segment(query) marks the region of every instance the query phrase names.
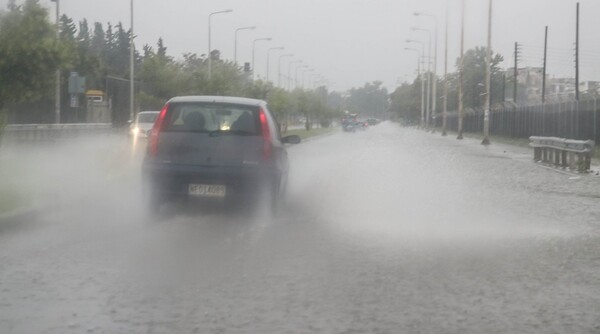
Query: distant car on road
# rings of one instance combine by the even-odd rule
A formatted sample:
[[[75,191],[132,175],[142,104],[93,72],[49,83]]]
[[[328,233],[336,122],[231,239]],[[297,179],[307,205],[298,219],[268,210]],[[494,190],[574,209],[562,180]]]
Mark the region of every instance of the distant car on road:
[[[148,133],[151,129],[160,111],[142,111],[137,114],[135,121],[130,124],[130,128],[129,135],[134,138],[144,138],[144,139],[148,137]]]
[[[265,194],[270,210],[275,208],[286,187],[288,171],[288,160],[285,143],[295,144],[300,142],[300,137],[294,135],[281,138],[275,120],[264,101],[246,98],[211,96],[188,96],[174,98],[168,101],[160,113],[151,131],[146,154],[142,167],[145,195],[150,209],[158,211],[162,203],[175,199],[182,199],[216,200],[228,203],[251,202]]]
[[[380,123],[380,120],[376,118],[369,118],[368,120],[367,118],[367,123],[371,126],[376,125]]]

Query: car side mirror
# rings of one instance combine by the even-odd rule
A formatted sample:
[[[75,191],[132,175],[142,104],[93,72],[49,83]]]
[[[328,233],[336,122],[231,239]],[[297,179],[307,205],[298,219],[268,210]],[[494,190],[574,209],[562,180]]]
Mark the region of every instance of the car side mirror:
[[[283,143],[292,144],[298,144],[301,142],[301,138],[297,135],[291,135],[289,136],[283,137],[282,140]]]

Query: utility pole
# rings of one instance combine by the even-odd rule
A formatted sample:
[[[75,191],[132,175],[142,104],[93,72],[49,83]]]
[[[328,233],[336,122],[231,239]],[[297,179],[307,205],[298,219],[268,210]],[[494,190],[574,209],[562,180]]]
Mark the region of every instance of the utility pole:
[[[428,48],[427,79],[428,81],[427,86],[427,90],[426,113],[426,129],[428,129],[430,125],[431,113],[431,90],[432,82],[431,63],[432,59],[431,48],[431,34],[429,33],[428,44]]]
[[[502,87],[502,102],[504,105],[506,94],[506,71],[504,71],[502,78],[503,82]]]
[[[421,129],[425,129],[425,116],[426,112],[425,105],[425,73],[422,73],[420,68],[419,70],[421,73],[421,125]],[[422,69],[425,70],[425,65],[424,60],[425,62],[425,56],[423,55],[421,59],[422,65]]]
[[[544,112],[545,101],[546,83],[547,63],[547,52],[548,32],[548,26],[545,27],[544,48],[543,71],[542,86],[542,95],[541,99],[542,105],[542,109]]]
[[[442,137],[447,135],[446,129],[447,125],[447,108],[448,86],[448,75],[447,71],[448,67],[448,36],[449,16],[448,11],[449,4],[447,1],[446,6],[446,16],[445,37],[445,41],[444,64],[444,75],[443,108]]]
[[[515,42],[514,59],[514,71],[513,78],[514,82],[513,87],[513,101],[516,106],[517,103],[517,97],[518,77],[518,63],[519,47],[518,42]]]
[[[432,86],[432,100],[431,115],[432,121],[431,128],[432,134],[435,130],[435,123],[437,104],[437,65],[438,43],[438,27],[437,20],[434,16],[435,23],[434,44],[435,42],[434,49],[434,54],[433,75],[433,79],[431,82]]]
[[[130,2],[131,27],[130,38],[130,120],[135,121],[134,100],[134,41],[134,4],[132,0]]]
[[[464,83],[464,34],[465,4],[465,0],[462,0],[461,11],[461,31],[460,54],[460,58],[459,81],[459,97],[458,95],[459,103],[459,109],[458,130],[458,134],[457,139],[461,140],[463,139],[463,135],[464,105],[463,101]]]
[[[55,123],[60,123],[61,119],[60,111],[61,107],[61,91],[60,87],[61,77],[61,73],[60,68],[57,68],[56,73],[56,78],[55,101]],[[56,3],[56,37],[57,43],[60,38],[60,23],[59,19],[60,13],[59,4],[60,0],[51,0]]]
[[[548,32],[548,26],[545,27],[544,48],[543,73],[542,84],[542,111],[541,120],[542,124],[541,135],[544,136],[546,132],[545,129],[545,102],[546,84],[547,62],[547,54]]]
[[[576,33],[575,54],[575,98],[578,102],[579,100],[579,1],[576,5]]]
[[[484,145],[490,145],[489,134],[490,113],[491,105],[491,42],[492,18],[493,0],[489,0],[488,21],[488,25],[487,44],[485,64],[486,64],[486,79],[485,77],[486,94],[484,110],[484,137],[481,144]]]

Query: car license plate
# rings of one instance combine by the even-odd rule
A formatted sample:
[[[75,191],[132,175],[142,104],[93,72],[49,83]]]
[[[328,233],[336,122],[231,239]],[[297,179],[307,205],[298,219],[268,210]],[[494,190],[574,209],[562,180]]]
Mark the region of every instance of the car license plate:
[[[222,185],[213,185],[193,184],[189,184],[188,191],[189,195],[195,196],[208,197],[225,197],[226,191],[226,186]]]

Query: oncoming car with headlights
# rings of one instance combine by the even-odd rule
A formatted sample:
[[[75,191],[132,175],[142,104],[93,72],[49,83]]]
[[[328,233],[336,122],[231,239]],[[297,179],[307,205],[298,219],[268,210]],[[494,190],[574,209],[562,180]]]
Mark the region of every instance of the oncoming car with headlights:
[[[129,135],[134,138],[147,138],[149,132],[152,128],[155,121],[160,111],[143,111],[138,113],[134,121],[130,125]]]

